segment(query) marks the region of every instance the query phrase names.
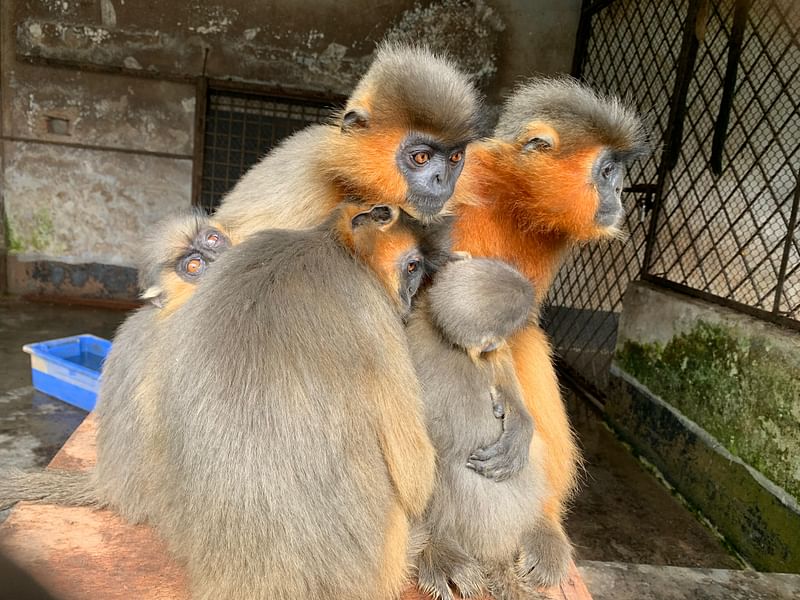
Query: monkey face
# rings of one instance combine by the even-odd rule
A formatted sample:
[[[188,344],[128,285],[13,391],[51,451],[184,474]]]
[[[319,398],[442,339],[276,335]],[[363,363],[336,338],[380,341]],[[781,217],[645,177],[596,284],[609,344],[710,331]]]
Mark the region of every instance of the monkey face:
[[[604,228],[615,227],[624,215],[621,197],[624,181],[625,165],[612,149],[605,148],[597,156],[592,166],[592,180],[598,195],[598,207],[593,219],[597,225]]]
[[[398,280],[398,288],[397,292],[402,306],[406,312],[411,309],[411,302],[421,285],[425,274],[424,261],[416,247],[413,251],[409,252],[402,256],[397,266],[399,275]]]
[[[466,144],[444,145],[432,137],[418,132],[411,132],[399,144],[396,154],[396,163],[407,184],[407,201],[423,218],[437,215],[443,208],[454,192],[455,185],[463,169]]]

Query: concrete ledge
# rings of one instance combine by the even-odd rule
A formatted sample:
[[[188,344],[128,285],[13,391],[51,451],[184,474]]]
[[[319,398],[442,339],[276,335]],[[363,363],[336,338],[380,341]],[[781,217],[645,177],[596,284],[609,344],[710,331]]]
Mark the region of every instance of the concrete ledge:
[[[617,365],[612,363],[609,393],[606,408],[608,417],[623,437],[660,470],[677,490],[704,513],[747,560],[760,570],[783,572],[800,572],[800,510],[794,498],[729,452],[710,434],[656,395]]]
[[[0,529],[0,547],[18,564],[27,570],[49,590],[64,600],[189,600],[186,577],[182,569],[168,554],[164,543],[150,526],[128,524],[111,511],[20,503]],[[94,417],[91,413],[75,432],[50,464],[54,469],[87,470],[94,464],[96,455],[95,439],[96,425]],[[554,600],[591,600],[591,597],[573,563],[569,580],[559,588],[546,592]],[[403,594],[402,600],[426,600],[427,596],[412,587]]]

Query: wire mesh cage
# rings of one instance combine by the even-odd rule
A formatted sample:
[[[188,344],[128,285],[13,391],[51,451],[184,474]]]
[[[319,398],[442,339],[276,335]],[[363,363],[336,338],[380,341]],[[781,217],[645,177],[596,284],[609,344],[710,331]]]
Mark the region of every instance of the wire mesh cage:
[[[310,124],[327,122],[334,109],[330,104],[300,100],[279,98],[235,92],[209,90],[206,108],[200,205],[210,213],[219,205],[222,198],[240,178],[243,173],[283,139]]]
[[[565,367],[601,398],[607,384],[624,292],[630,281],[640,278],[726,305],[790,327],[800,326],[800,241],[798,237],[798,168],[800,161],[800,4],[792,0],[689,0],[665,3],[654,0],[585,1],[575,71],[594,88],[621,96],[639,109],[650,127],[657,152],[630,168],[625,196],[627,240],[587,245],[573,252],[554,283],[544,321]]]

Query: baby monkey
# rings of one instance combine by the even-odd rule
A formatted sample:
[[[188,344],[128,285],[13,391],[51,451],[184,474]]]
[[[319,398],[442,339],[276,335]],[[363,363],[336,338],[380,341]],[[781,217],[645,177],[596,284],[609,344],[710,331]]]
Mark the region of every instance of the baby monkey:
[[[430,537],[417,562],[420,587],[437,599],[452,600],[452,584],[464,598],[477,597],[486,589],[498,600],[538,598],[536,588],[557,582],[566,571],[571,553],[568,540],[551,529],[540,508],[547,490],[541,463],[541,441],[522,399],[507,338],[527,325],[533,316],[534,291],[528,280],[506,263],[487,259],[465,259],[449,262],[436,274],[431,285],[419,294],[407,325],[409,345],[422,389],[426,426],[437,453],[437,485],[422,521]]]
[[[216,223],[202,212],[196,212],[166,219],[159,225],[144,250],[139,271],[139,285],[143,291],[141,298],[162,309],[160,316],[167,316],[188,300],[196,285],[207,269],[220,255],[232,245],[231,237]]]

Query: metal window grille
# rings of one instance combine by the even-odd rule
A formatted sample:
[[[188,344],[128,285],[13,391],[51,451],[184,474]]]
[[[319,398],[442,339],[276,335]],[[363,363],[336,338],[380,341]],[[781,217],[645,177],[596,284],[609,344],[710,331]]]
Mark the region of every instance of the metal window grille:
[[[234,92],[209,90],[206,106],[200,205],[210,213],[219,205],[222,198],[235,184],[244,172],[284,138],[310,124],[326,122],[333,110],[332,105],[308,101],[286,99]]]
[[[595,88],[625,97],[646,116],[657,152],[631,169],[624,199],[627,210],[627,240],[588,245],[573,253],[558,275],[548,302],[546,325],[566,369],[602,397],[615,344],[623,293],[630,281],[640,278],[716,302],[789,327],[800,328],[800,240],[798,236],[798,202],[800,198],[800,4],[794,0],[685,0],[677,3],[654,0],[584,0],[574,71]]]

